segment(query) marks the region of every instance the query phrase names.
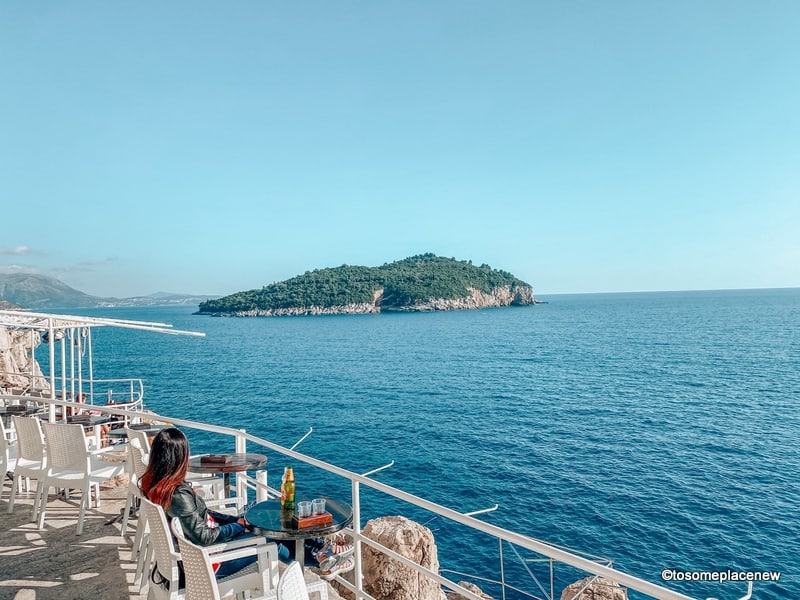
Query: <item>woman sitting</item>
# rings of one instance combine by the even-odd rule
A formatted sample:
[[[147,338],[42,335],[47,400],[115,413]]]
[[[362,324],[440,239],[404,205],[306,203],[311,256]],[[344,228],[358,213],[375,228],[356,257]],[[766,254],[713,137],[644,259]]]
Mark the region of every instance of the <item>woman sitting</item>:
[[[178,428],[167,428],[160,431],[155,437],[152,444],[147,468],[140,482],[141,491],[147,499],[163,508],[168,519],[175,518],[179,520],[186,538],[198,545],[205,546],[229,541],[235,537],[244,534],[249,528],[247,521],[242,517],[215,512],[208,509],[203,499],[195,493],[191,485],[185,480],[190,456],[188,440]],[[255,555],[221,563],[216,573],[218,579],[236,572],[257,560]]]

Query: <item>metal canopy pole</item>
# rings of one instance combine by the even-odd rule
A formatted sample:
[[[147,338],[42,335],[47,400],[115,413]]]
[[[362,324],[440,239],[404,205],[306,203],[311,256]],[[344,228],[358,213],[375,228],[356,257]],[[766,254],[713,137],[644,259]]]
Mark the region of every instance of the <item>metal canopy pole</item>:
[[[63,334],[60,341],[61,343],[61,392],[62,400],[66,402],[66,396],[67,392],[66,385],[66,348],[65,344],[66,332],[62,331]]]
[[[94,381],[93,372],[92,341],[92,328],[87,326],[86,328],[87,332],[88,358],[89,386],[89,396],[91,399],[92,404],[94,404],[94,394],[93,385]]]
[[[51,388],[50,393],[50,398],[54,400],[55,396],[55,332],[52,318],[48,318],[48,346],[50,377],[50,384]],[[56,417],[56,406],[54,403],[50,403],[49,408],[49,417],[50,423],[55,423]]]

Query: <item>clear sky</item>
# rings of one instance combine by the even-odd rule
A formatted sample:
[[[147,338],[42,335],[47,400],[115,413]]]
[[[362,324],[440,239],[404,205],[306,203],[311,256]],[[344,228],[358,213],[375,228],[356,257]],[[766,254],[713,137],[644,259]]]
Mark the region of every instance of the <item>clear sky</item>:
[[[796,0],[541,1],[537,0],[187,1],[1,1],[0,19],[0,270],[49,274],[82,291],[101,296],[145,295],[156,291],[226,294],[255,288],[317,268],[351,264],[375,266],[425,251],[504,269],[531,283],[537,293],[800,287],[800,3]]]

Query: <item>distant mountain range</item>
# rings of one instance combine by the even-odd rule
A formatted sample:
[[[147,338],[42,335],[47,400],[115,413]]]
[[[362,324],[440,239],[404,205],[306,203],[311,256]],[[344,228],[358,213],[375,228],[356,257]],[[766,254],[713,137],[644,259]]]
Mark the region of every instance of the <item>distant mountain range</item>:
[[[40,310],[127,306],[185,305],[195,305],[216,297],[209,295],[204,296],[159,292],[146,296],[123,298],[106,298],[89,295],[73,288],[54,278],[42,275],[21,273],[7,274],[0,273],[0,309],[5,304],[35,311]]]

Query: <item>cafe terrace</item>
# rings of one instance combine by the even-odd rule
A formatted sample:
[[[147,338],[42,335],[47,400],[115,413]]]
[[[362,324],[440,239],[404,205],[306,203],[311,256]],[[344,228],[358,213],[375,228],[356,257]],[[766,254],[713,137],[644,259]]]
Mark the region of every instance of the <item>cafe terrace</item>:
[[[444,592],[472,600],[483,600],[481,589],[497,598],[560,598],[561,590],[554,587],[555,574],[561,571],[582,582],[577,594],[591,586],[613,587],[611,598],[632,589],[648,597],[669,600],[691,600],[687,596],[615,569],[610,561],[554,546],[526,535],[484,522],[480,517],[497,506],[465,514],[380,482],[380,472],[391,465],[378,466],[367,473],[356,473],[298,451],[302,439],[289,448],[221,424],[193,422],[171,414],[157,414],[145,409],[143,380],[133,377],[109,380],[95,379],[92,363],[92,330],[103,327],[144,330],[162,334],[199,336],[203,333],[174,330],[169,324],[0,310],[0,412],[9,444],[10,462],[3,469],[12,472],[19,448],[10,424],[17,419],[34,419],[46,424],[82,424],[90,446],[115,474],[100,485],[100,506],[91,505],[80,518],[81,495],[46,494],[41,504],[45,514],[32,521],[36,500],[36,482],[17,488],[14,506],[9,514],[12,481],[5,477],[0,502],[0,597],[21,600],[56,598],[158,598],[147,575],[152,569],[154,541],[142,525],[141,501],[133,496],[128,481],[135,468],[135,453],[142,449],[129,439],[168,423],[184,430],[206,431],[223,440],[215,450],[216,459],[196,460],[195,485],[212,499],[233,501],[236,506],[252,505],[247,514],[256,519],[256,533],[300,546],[304,537],[339,535],[353,543],[352,568],[332,575],[329,584],[319,584],[320,570],[310,564],[301,570],[308,585],[325,587],[329,598],[376,599],[385,573],[375,572],[376,564],[417,582],[420,598],[444,598]],[[480,531],[497,546],[499,559],[491,578],[439,568],[438,559],[420,560],[368,537],[368,524],[362,519],[364,488],[393,498],[394,503],[447,521],[449,526]],[[273,511],[278,505],[280,475],[284,464],[302,464],[342,479],[347,493],[326,498],[331,519],[305,528]],[[512,563],[528,574],[525,584],[506,580]],[[47,344],[47,363],[42,369],[32,357],[37,344]],[[286,567],[281,563],[272,577],[263,576],[269,588],[285,575]],[[267,597],[275,597],[274,589],[267,589]]]

